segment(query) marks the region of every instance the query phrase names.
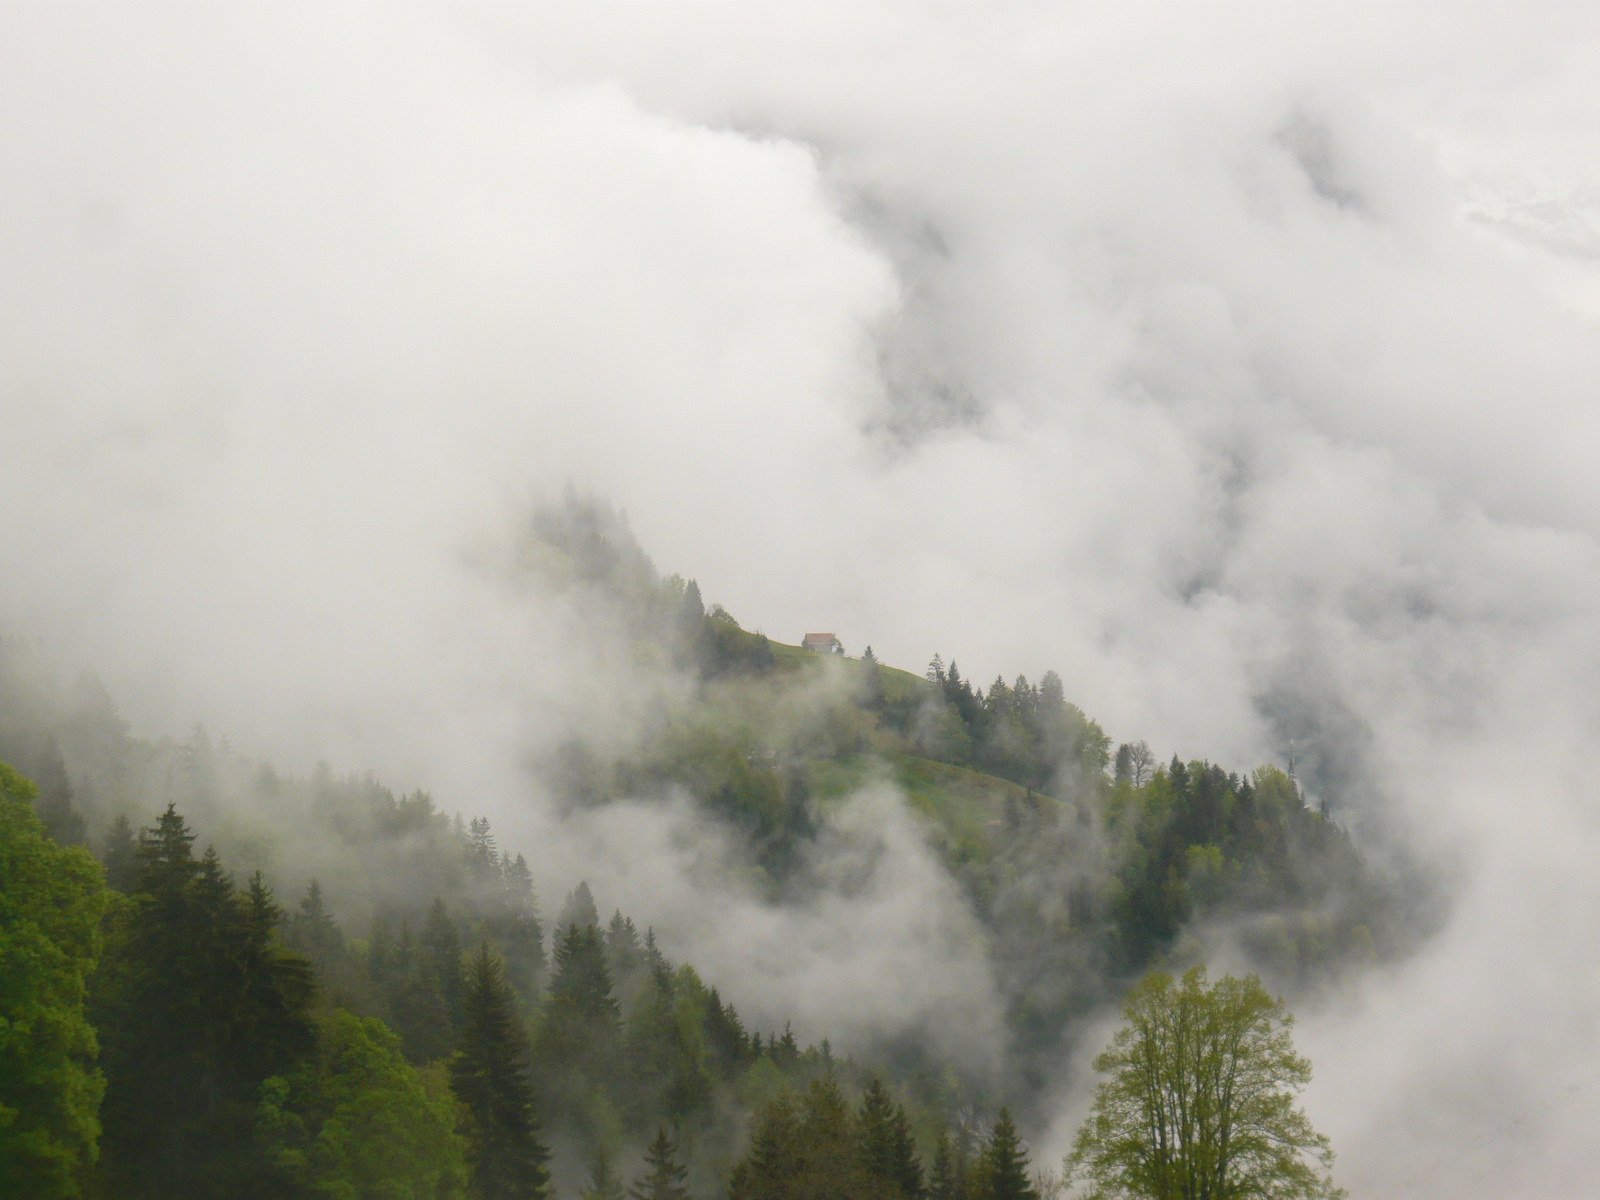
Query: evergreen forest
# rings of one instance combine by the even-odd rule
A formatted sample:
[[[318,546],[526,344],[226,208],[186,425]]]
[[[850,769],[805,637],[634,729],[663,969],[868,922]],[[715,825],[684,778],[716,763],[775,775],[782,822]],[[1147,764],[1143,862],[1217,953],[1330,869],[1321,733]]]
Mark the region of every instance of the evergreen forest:
[[[507,1197],[960,1200],[1049,1200],[1059,1181],[1030,1161],[1022,1132],[1092,1018],[1150,968],[1202,958],[1218,933],[1284,986],[1315,988],[1405,949],[1415,930],[1415,884],[1377,867],[1286,767],[1158,759],[1142,741],[1114,746],[1053,670],[977,685],[940,654],[914,673],[881,664],[871,650],[819,654],[744,628],[691,580],[659,574],[615,512],[576,500],[531,519],[514,570],[522,582],[602,608],[626,642],[639,697],[629,734],[566,737],[536,769],[563,812],[685,797],[741,847],[752,886],[781,905],[838,808],[868,785],[892,786],[975,916],[1005,1007],[1005,1061],[974,1073],[915,1041],[835,1046],[825,1030],[749,1021],[734,1007],[748,980],[705,977],[657,937],[650,912],[622,912],[581,882],[546,894],[523,846],[503,845],[489,819],[419,791],[397,795],[371,775],[286,775],[196,727],[184,739],[137,737],[92,674],[66,679],[33,644],[0,641],[0,974],[0,1195],[41,1197]]]

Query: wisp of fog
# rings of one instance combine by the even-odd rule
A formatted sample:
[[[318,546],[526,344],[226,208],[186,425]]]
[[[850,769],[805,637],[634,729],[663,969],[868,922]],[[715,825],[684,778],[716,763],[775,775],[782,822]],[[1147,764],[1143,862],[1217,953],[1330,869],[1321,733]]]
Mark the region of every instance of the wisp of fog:
[[[627,723],[613,691],[628,656],[570,605],[513,582],[502,561],[530,504],[573,487],[611,499],[655,559],[781,642],[821,627],[915,672],[937,649],[979,678],[1052,668],[1112,736],[1242,769],[1297,753],[1304,782],[1372,853],[1428,863],[1444,882],[1445,916],[1417,953],[1299,1011],[1298,1039],[1318,1069],[1306,1106],[1340,1151],[1339,1179],[1356,1197],[1581,1195],[1600,1163],[1591,1128],[1600,1103],[1600,824],[1593,794],[1600,677],[1600,129],[1600,16],[1584,11],[1275,5],[530,5],[473,7],[6,7],[0,20],[0,624],[97,670],[140,732],[206,726],[296,771],[325,759],[493,816],[507,843],[530,842],[553,892],[587,875],[604,902],[643,907],[698,966],[761,965],[742,1007],[838,1037],[929,1030],[944,1053],[988,1054],[1000,1037],[995,995],[961,896],[882,789],[853,801],[807,903],[765,905],[707,866],[726,851],[686,806],[623,806],[563,819],[526,766],[571,729]],[[1087,1101],[1079,1071],[1035,1132],[1039,1159],[1061,1154]],[[924,975],[939,985],[914,997],[891,982]]]

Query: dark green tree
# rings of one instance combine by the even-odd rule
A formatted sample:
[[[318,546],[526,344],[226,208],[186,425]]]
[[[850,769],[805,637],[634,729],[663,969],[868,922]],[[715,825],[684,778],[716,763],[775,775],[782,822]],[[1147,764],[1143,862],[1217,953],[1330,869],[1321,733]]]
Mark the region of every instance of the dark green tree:
[[[512,991],[504,979],[499,961],[483,943],[470,962],[462,1002],[462,1015],[457,1052],[449,1067],[453,1089],[467,1111],[471,1178],[476,1195],[483,1200],[524,1200],[545,1195],[548,1188],[547,1149],[541,1144],[527,1069],[527,1045]]]
[[[488,883],[498,875],[500,868],[500,860],[495,839],[487,818],[479,817],[471,820],[465,849],[465,857],[468,867],[474,878],[480,884]]]
[[[126,894],[134,890],[138,877],[137,845],[132,827],[126,815],[118,813],[109,827],[102,845],[101,858],[108,886],[118,892]]]
[[[688,1169],[677,1160],[677,1145],[664,1127],[660,1127],[647,1148],[645,1155],[645,1172],[627,1192],[633,1200],[688,1200],[688,1191],[684,1184]]]
[[[462,957],[459,936],[442,898],[436,897],[431,907],[420,937],[421,949],[452,1023],[459,1023],[464,983]]]
[[[965,1183],[962,1170],[957,1161],[948,1133],[941,1132],[935,1146],[932,1158],[927,1190],[928,1200],[961,1200],[965,1193]]]
[[[984,1187],[983,1200],[1039,1200],[1030,1178],[1028,1157],[1008,1108],[1002,1107],[983,1151],[980,1169]]]
[[[571,925],[575,924],[581,927],[593,927],[599,925],[599,916],[592,894],[585,881],[581,881],[564,900],[557,922],[558,937]]]
[[[414,1064],[430,1062],[451,1054],[455,1043],[454,1025],[430,957],[419,950],[412,937],[409,923],[402,921],[391,962],[385,997],[391,1023],[402,1039],[406,1055]]]
[[[897,1189],[906,1200],[921,1200],[924,1188],[922,1169],[904,1109],[895,1103],[880,1079],[875,1076],[869,1083],[862,1100],[857,1121],[858,1152],[863,1169],[872,1177]]]
[[[314,1037],[309,1012],[314,987],[308,963],[282,949],[273,935],[278,913],[259,877],[246,895],[239,894],[211,851],[197,862],[192,855],[193,835],[171,804],[154,827],[140,834],[138,893],[116,913],[93,991],[95,1022],[100,1031],[107,1082],[101,1171],[104,1191],[127,1200],[178,1196],[200,1200],[273,1195],[282,1185],[252,1134],[261,1081],[288,1069],[311,1050]]]
[[[579,1200],[626,1200],[627,1192],[612,1168],[609,1154],[604,1147],[598,1147],[592,1159],[589,1180],[586,1186],[579,1190]]]

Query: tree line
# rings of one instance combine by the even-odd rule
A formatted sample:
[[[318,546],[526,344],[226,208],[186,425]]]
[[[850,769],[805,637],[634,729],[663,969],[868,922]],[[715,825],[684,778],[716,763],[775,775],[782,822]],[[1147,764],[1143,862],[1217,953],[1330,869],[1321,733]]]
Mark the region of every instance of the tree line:
[[[96,860],[84,849],[54,843],[33,808],[39,790],[8,768],[0,768],[4,820],[0,1000],[8,1028],[51,1032],[0,1041],[0,1113],[23,1114],[0,1131],[5,1194],[125,1197],[473,1196],[490,1200],[551,1194],[550,1135],[586,1151],[592,1166],[585,1196],[618,1198],[614,1162],[630,1145],[644,1150],[634,1200],[683,1200],[688,1178],[703,1194],[730,1168],[746,1198],[795,1185],[770,1174],[771,1154],[800,1137],[815,1172],[845,1154],[863,1189],[897,1185],[903,1200],[946,1196],[925,1186],[908,1110],[869,1072],[822,1045],[802,1047],[790,1028],[762,1037],[687,965],[676,965],[619,910],[603,925],[585,884],[567,896],[548,960],[525,860],[499,854],[486,820],[472,822],[460,850],[481,884],[479,904],[454,915],[436,899],[413,936],[409,921],[376,917],[369,938],[348,938],[313,882],[292,913],[281,908],[259,870],[238,883],[212,848],[196,854],[196,837],[174,805],[137,833],[115,821]],[[959,1196],[985,1197],[981,1155],[958,1169],[936,1165],[934,1179],[961,1179]],[[858,1111],[845,1102],[846,1089],[863,1093]],[[916,1120],[943,1128],[923,1105]]]

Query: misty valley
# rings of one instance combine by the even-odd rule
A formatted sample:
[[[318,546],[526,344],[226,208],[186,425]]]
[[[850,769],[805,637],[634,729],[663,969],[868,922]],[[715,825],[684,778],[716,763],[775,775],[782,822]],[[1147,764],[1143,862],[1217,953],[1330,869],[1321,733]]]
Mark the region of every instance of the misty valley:
[[[770,639],[703,599],[696,581],[662,575],[607,505],[571,499],[530,519],[504,570],[510,580],[566,597],[621,652],[628,721],[565,737],[527,762],[527,778],[569,823],[614,811],[674,810],[724,849],[709,869],[760,912],[800,911],[827,892],[848,907],[890,827],[861,818],[866,796],[906,827],[964,913],[1001,1003],[999,1026],[977,1060],[912,1022],[877,1036],[793,1024],[757,989],[760,1017],[746,1003],[764,963],[701,971],[656,929],[660,915],[592,891],[580,860],[552,881],[465,796],[397,795],[371,774],[288,774],[196,726],[185,737],[135,737],[101,684],[22,637],[0,642],[0,1107],[0,1182],[7,1197],[565,1197],[649,1200],[1055,1200],[1060,1194],[1228,1196],[1248,1167],[1281,1195],[1333,1195],[1328,1144],[1283,1103],[1264,1116],[1281,1150],[1249,1159],[1246,1115],[1220,1116],[1217,1135],[1185,1100],[1195,1143],[1131,1166],[1117,1157],[1118,1086],[1150,1056],[1110,1048],[1094,1068],[1110,1074],[1066,1164],[1029,1155],[1059,1095],[1083,1078],[1119,1004],[1126,1038],[1237,1024],[1274,1057],[1269,1095],[1284,1099],[1310,1075],[1286,1042],[1289,1016],[1274,994],[1325,996],[1357,972],[1407,954],[1426,925],[1428,888],[1411,872],[1373,863],[1285,764],[1242,772],[1205,761],[1160,761],[1142,741],[1113,746],[1055,671],[975,687],[951,656],[909,673],[826,639],[820,650]],[[935,980],[864,973],[838,987],[926,993]],[[1173,1063],[1205,1040],[1194,1031],[1173,1042]],[[1190,1079],[1223,1072],[1197,1057]],[[1234,1164],[1216,1160],[1232,1135]]]

